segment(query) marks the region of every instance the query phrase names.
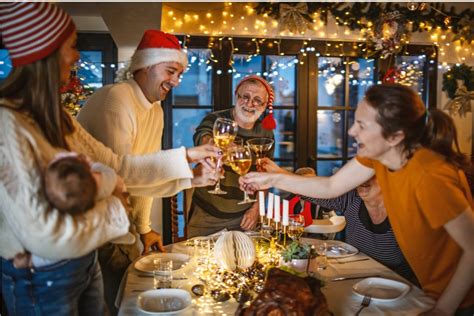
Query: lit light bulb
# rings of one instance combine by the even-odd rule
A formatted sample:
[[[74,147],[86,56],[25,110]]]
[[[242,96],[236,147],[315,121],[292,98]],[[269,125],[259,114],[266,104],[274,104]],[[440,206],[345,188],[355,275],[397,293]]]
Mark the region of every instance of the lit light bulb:
[[[415,2],[411,1],[407,3],[407,7],[410,11],[414,11],[418,9],[419,5],[417,2]]]

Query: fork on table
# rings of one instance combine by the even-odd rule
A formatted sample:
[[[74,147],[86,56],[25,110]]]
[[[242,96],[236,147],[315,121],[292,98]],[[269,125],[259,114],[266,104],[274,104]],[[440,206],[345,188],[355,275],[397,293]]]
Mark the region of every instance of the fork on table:
[[[368,307],[371,301],[371,296],[364,296],[363,300],[362,301],[360,309],[359,309],[355,315],[356,315],[356,316],[360,314],[362,310],[366,307]]]

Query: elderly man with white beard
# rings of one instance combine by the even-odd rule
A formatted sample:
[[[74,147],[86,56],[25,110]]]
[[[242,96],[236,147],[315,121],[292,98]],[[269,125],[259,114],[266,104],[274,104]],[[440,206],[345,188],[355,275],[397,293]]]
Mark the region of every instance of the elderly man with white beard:
[[[226,118],[236,121],[238,125],[238,132],[237,137],[242,139],[244,145],[247,140],[260,137],[274,139],[273,129],[276,125],[273,115],[273,91],[267,81],[257,76],[248,76],[239,82],[235,90],[236,105],[232,108],[211,113],[205,117],[197,128],[193,137],[195,146],[212,142],[213,132],[213,125],[217,118]],[[224,177],[221,181],[221,187],[228,193],[224,195],[210,194],[206,187],[196,188],[193,195],[188,226],[188,237],[209,235],[225,228],[232,230],[249,230],[255,227],[259,219],[258,203],[238,205],[237,203],[242,199],[243,193],[239,190],[238,175],[231,168],[224,166]],[[268,108],[268,113],[262,121],[260,118]],[[273,157],[273,147],[268,156]]]

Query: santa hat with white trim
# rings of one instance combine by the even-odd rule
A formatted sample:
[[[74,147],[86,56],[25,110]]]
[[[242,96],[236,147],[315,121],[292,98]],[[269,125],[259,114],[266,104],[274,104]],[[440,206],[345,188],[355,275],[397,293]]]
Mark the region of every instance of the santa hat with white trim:
[[[131,60],[130,71],[133,73],[138,70],[164,62],[177,62],[183,65],[183,68],[186,68],[188,63],[187,54],[182,50],[178,40],[175,36],[158,30],[146,30]]]

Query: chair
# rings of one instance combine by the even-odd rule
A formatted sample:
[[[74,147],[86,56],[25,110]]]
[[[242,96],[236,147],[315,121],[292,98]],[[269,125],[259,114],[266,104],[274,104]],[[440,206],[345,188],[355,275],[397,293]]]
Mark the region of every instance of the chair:
[[[187,231],[188,215],[191,205],[192,195],[194,191],[193,189],[187,189],[182,192],[175,195],[170,199],[171,209],[171,221],[172,225],[171,229],[172,235],[172,242],[174,243],[186,240],[187,238]],[[183,194],[183,204],[181,208],[183,210],[182,213],[184,220],[184,232],[183,236],[179,236],[179,215],[181,215],[180,208],[178,204],[178,194]]]

